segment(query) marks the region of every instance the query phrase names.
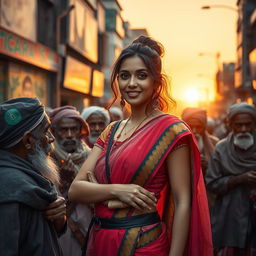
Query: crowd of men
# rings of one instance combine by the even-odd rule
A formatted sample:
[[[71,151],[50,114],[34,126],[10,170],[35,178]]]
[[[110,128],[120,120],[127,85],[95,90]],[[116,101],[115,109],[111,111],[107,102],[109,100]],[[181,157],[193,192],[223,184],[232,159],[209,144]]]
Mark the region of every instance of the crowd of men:
[[[69,201],[67,194],[69,188],[80,168],[90,153],[91,149],[106,126],[112,121],[123,119],[123,112],[115,106],[109,111],[101,107],[93,106],[84,109],[81,114],[74,106],[65,106],[53,109],[48,109],[46,114],[44,106],[35,98],[24,98],[10,99],[0,105],[0,170],[1,174],[0,185],[0,255],[23,255],[72,256],[81,255],[81,248],[85,245],[86,236],[93,213],[92,205],[78,204]],[[255,138],[256,134],[256,108],[252,105],[243,102],[232,105],[227,115],[227,136],[223,139],[214,135],[214,129],[209,125],[206,110],[199,108],[188,108],[184,110],[181,117],[187,124],[196,137],[201,155],[201,164],[207,190],[211,215],[214,255],[218,256],[239,255],[256,255],[256,150]]]

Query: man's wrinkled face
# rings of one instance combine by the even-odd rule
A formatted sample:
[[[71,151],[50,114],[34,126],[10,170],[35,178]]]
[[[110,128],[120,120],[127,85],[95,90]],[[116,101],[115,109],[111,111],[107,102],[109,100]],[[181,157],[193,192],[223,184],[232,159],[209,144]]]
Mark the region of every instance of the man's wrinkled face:
[[[92,144],[94,144],[98,138],[105,128],[106,126],[106,121],[104,116],[100,114],[91,114],[87,119],[86,121],[88,124],[90,128],[90,134],[88,137],[89,142]]]
[[[244,150],[248,150],[250,147],[254,145],[254,139],[253,132],[255,129],[255,124],[254,120],[252,116],[248,114],[237,114],[232,120],[230,125],[232,130],[234,134],[234,145],[239,148]]]
[[[243,133],[247,132],[252,133],[255,128],[255,122],[253,118],[250,114],[246,114],[242,113],[244,114],[238,114],[234,116],[231,122],[231,125],[230,125],[233,132],[234,133]]]
[[[69,153],[72,153],[76,151],[78,146],[81,142],[80,137],[81,129],[81,125],[79,121],[75,119],[71,118],[63,118],[57,125],[54,129],[55,136],[58,143],[63,150]]]

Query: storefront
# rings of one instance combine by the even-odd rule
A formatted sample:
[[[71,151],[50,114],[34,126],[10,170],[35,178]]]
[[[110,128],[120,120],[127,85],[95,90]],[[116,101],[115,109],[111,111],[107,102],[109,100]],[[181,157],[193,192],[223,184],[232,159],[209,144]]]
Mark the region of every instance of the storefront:
[[[59,69],[59,64],[60,60],[58,55],[53,50],[38,43],[31,41],[0,27],[0,102],[15,97],[37,97],[47,106],[55,107],[58,103],[58,89],[56,85],[57,76]]]
[[[67,40],[67,48],[66,55],[64,59],[64,64],[63,85],[61,89],[61,105],[74,105],[80,112],[85,107],[95,104],[99,105],[99,99],[103,97],[104,89],[104,75],[101,71],[101,63],[99,51],[99,44],[98,31],[100,22],[98,22],[95,14],[98,7],[96,1],[89,1],[90,4],[82,0],[71,0],[70,4],[74,5],[75,7],[68,17],[70,17],[69,24],[69,32]],[[103,18],[102,15],[97,15],[98,19]]]

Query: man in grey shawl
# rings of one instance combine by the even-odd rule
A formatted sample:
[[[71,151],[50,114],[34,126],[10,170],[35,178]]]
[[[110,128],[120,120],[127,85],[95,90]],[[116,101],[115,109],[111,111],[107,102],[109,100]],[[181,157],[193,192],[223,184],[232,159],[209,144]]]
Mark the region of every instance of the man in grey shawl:
[[[58,174],[56,166],[49,155],[54,138],[49,130],[50,122],[40,102],[35,98],[23,98],[15,98],[0,104],[0,210],[0,255],[7,256],[15,255],[24,256],[32,255],[35,256],[58,256],[62,255],[61,250],[58,244],[58,235],[65,231],[66,215],[65,198],[58,196],[54,185],[58,183]]]
[[[255,255],[256,249],[256,225],[255,227],[256,215],[255,209],[256,201],[256,145],[255,141],[256,137],[256,108],[252,105],[243,102],[235,104],[231,107],[227,117],[229,127],[231,131],[227,137],[218,143],[210,161],[206,176],[206,184],[209,191],[215,193],[216,197],[215,203],[211,210],[211,218],[214,250],[216,255],[220,256],[233,255]]]
[[[88,227],[92,217],[92,210],[90,206],[85,204],[76,204],[68,200],[68,190],[72,182],[76,176],[85,160],[86,160],[91,149],[82,141],[82,137],[84,138],[89,135],[89,128],[87,124],[75,107],[71,106],[65,106],[53,109],[50,113],[51,125],[53,133],[55,137],[53,156],[59,166],[60,180],[60,184],[59,189],[62,196],[65,197],[67,205],[67,231],[59,239],[60,244],[64,256],[80,256],[82,252],[81,249],[84,245]]]

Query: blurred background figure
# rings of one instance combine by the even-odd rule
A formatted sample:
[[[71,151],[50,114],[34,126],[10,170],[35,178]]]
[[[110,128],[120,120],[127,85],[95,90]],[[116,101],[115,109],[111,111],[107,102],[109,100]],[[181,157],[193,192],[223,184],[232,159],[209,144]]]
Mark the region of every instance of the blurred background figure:
[[[46,106],[45,109],[46,114],[49,116],[51,111],[52,111],[52,108],[48,106]]]
[[[223,139],[218,143],[210,161],[205,179],[208,191],[216,194],[216,200],[211,210],[211,219],[213,238],[213,243],[215,251],[215,255],[220,256],[231,255],[229,256],[241,255],[250,256],[255,255],[256,249],[256,190],[256,145],[255,141],[256,137],[256,108],[252,105],[243,102],[235,104],[231,107],[227,117],[229,127],[231,131],[227,138]]]
[[[215,119],[211,118],[212,117],[207,117],[207,122],[206,129],[209,134],[213,135],[216,127],[216,123]]]
[[[62,248],[64,256],[81,256],[81,248],[85,242],[85,238],[92,215],[92,211],[90,207],[86,205],[71,203],[68,199],[67,192],[73,180],[79,171],[81,166],[87,158],[90,151],[90,148],[82,141],[82,137],[89,135],[89,127],[75,107],[69,106],[65,106],[51,110],[50,114],[52,131],[55,137],[53,156],[59,166],[60,178],[60,183],[59,190],[61,194],[66,199],[68,224],[66,233],[58,239]]]
[[[199,148],[201,155],[201,162],[203,174],[205,175],[208,166],[208,162],[216,144],[219,140],[218,138],[208,133],[206,129],[207,125],[207,114],[205,109],[199,108],[185,108],[182,114],[182,118],[190,127],[197,140]]]
[[[102,132],[105,128],[110,122],[110,115],[108,111],[104,108],[96,106],[90,106],[92,107],[85,108],[83,109],[82,114],[81,114],[84,120],[88,123],[90,130],[90,134],[86,139],[85,137],[85,141],[90,148],[92,148],[94,144]]]
[[[227,137],[229,132],[227,125],[227,121],[226,119],[227,113],[224,115],[223,113],[220,117],[220,119],[216,120],[216,127],[214,131],[213,135],[219,138],[219,139],[223,139]]]
[[[109,110],[111,121],[111,122],[121,120],[123,120],[124,117],[123,112],[121,109],[115,106],[114,106],[109,109]]]

